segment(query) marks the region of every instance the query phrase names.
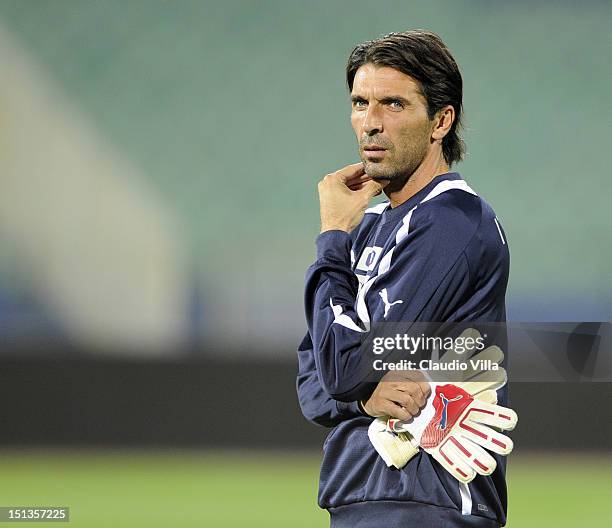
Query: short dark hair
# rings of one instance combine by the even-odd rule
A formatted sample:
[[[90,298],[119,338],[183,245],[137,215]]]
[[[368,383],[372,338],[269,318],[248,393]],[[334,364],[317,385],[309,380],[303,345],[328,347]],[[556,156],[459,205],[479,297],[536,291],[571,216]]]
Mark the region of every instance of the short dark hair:
[[[443,138],[442,147],[444,158],[449,165],[462,160],[465,148],[464,142],[460,136],[462,112],[462,77],[457,64],[447,47],[438,35],[429,31],[416,29],[399,33],[391,33],[378,39],[367,41],[356,46],[349,57],[346,70],[347,87],[352,91],[354,78],[358,69],[365,64],[370,63],[379,66],[387,66],[403,72],[418,81],[427,103],[429,120],[433,118],[440,109],[448,105],[454,106],[455,119],[447,135]]]

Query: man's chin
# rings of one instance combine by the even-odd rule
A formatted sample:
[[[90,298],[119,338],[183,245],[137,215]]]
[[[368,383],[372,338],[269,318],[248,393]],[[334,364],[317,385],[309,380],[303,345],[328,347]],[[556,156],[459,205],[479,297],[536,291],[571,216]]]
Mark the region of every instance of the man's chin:
[[[367,175],[373,180],[380,184],[383,188],[389,187],[393,187],[394,182],[401,183],[397,181],[398,179],[398,174],[383,163],[379,162],[373,162],[369,160],[362,160],[364,164],[364,168]],[[401,187],[405,181],[399,186]]]
[[[370,164],[365,164],[365,170],[366,174],[373,180],[381,184],[381,185],[385,185],[391,182],[394,178],[393,176],[379,170],[376,170],[379,168],[370,166]]]
[[[378,182],[389,181],[393,178],[383,168],[380,163],[373,163],[369,161],[364,161],[364,168],[367,175],[374,180]]]
[[[366,174],[373,180],[380,184],[386,193],[391,192],[395,192],[401,189],[405,184],[408,179],[396,174],[395,175],[383,174],[373,171],[373,173],[369,172],[366,167]]]

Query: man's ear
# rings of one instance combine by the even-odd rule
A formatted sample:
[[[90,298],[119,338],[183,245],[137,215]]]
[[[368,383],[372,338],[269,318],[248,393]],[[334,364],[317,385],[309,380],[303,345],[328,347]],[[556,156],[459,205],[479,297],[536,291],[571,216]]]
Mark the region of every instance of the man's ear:
[[[435,140],[442,140],[450,130],[455,118],[455,112],[452,105],[447,105],[447,106],[439,110],[434,117],[434,125],[431,138]]]

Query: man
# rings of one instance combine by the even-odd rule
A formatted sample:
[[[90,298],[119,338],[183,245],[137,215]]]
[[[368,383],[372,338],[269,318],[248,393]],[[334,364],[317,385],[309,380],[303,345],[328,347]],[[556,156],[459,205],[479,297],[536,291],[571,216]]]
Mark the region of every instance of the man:
[[[440,38],[429,31],[414,30],[359,44],[349,57],[346,74],[352,102],[351,123],[357,137],[361,161],[327,175],[319,184],[321,232],[317,240],[317,260],[307,271],[305,304],[308,332],[298,349],[299,367],[297,386],[300,405],[307,420],[333,429],[325,441],[319,491],[319,505],[329,510],[332,527],[466,526],[487,527],[505,524],[506,494],[503,459],[497,457],[497,468],[491,476],[479,476],[468,485],[456,481],[423,449],[400,470],[387,467],[368,440],[368,429],[374,417],[389,417],[407,420],[419,414],[431,392],[428,383],[386,376],[376,386],[358,374],[362,340],[375,323],[398,322],[504,322],[509,256],[504,233],[492,209],[449,167],[462,159],[463,144],[459,135],[462,109],[462,79],[457,64]],[[384,191],[390,201],[365,210],[371,198]],[[498,399],[503,405],[507,393],[499,390]]]

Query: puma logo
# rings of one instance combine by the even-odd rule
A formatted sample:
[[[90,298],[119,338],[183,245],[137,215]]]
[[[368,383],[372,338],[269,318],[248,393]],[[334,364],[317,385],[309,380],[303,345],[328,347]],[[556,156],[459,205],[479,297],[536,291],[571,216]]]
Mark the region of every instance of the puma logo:
[[[441,417],[439,423],[437,427],[438,429],[442,430],[446,429],[447,421],[447,412],[449,403],[462,399],[464,395],[459,395],[455,397],[450,399],[446,398],[444,394],[440,392],[440,398],[443,405]]]
[[[388,293],[386,287],[379,292],[379,294],[384,304],[384,318],[386,318],[391,307],[396,304],[402,304],[404,300],[398,300],[391,303],[389,302],[388,297]]]

